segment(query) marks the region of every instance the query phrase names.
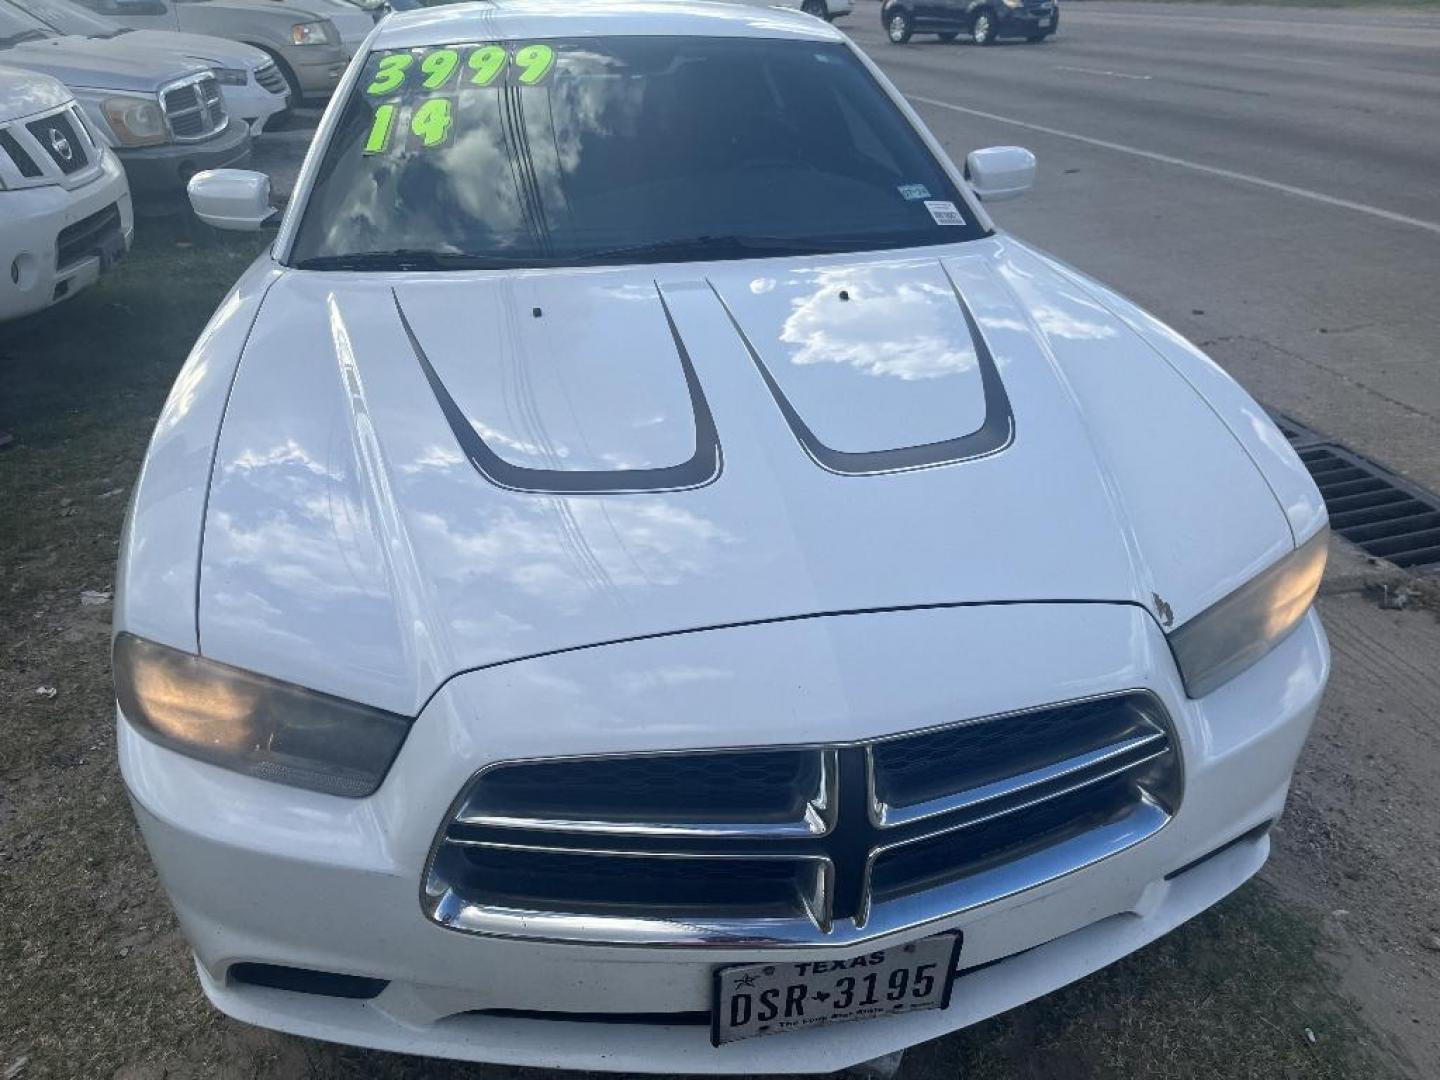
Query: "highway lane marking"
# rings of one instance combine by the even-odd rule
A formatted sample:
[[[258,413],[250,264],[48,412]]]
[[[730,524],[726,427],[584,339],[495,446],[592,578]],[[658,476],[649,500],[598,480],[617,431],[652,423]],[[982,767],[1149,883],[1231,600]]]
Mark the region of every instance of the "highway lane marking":
[[[1088,10],[1081,12],[1072,8],[1066,10],[1069,18],[1124,20],[1129,24],[1149,20],[1156,23],[1173,22],[1193,22],[1243,32],[1246,27],[1279,27],[1294,31],[1340,30],[1345,31],[1363,30],[1406,33],[1416,31],[1425,34],[1435,34],[1440,27],[1431,21],[1382,21],[1358,19],[1350,22],[1305,22],[1271,19],[1226,19],[1221,17],[1153,12],[1126,13]]]
[[[1417,228],[1440,235],[1440,223],[1405,215],[1366,204],[1281,182],[1123,144],[1000,115],[916,94],[906,94],[911,101],[1037,132],[1188,170],[1244,183],[1330,206],[1354,211],[1394,223]]]
[[[1135,80],[1149,80],[1153,77],[1149,75],[1127,73],[1101,69],[1094,69],[1081,67],[1055,66],[1054,70],[1065,71]]]

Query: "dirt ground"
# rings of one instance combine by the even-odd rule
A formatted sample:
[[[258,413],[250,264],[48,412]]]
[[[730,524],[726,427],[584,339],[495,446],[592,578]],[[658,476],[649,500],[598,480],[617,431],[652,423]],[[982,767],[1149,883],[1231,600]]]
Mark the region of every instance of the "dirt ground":
[[[1342,986],[1362,1005],[1366,1019],[1387,1036],[1420,1077],[1440,1077],[1440,785],[1440,580],[1411,580],[1399,572],[1378,570],[1348,547],[1337,542],[1321,608],[1332,649],[1334,671],[1323,708],[1301,761],[1271,861],[1262,874],[1285,902],[1321,921],[1328,961],[1342,973]]]
[[[148,224],[129,263],[105,282],[49,315],[0,329],[0,430],[15,438],[0,454],[0,1080],[58,1077],[152,1080],[194,1077],[541,1077],[533,1071],[453,1065],[349,1049],[259,1031],[218,1016],[200,994],[183,940],[142,849],[116,772],[107,651],[109,599],[119,525],[154,417],[190,343],[225,289],[263,241],[226,239],[186,220]],[[1321,604],[1334,649],[1335,671],[1325,708],[1302,761],[1289,811],[1275,833],[1276,854],[1258,882],[1136,955],[1041,1001],[910,1052],[900,1074],[905,1079],[1351,1078],[1440,1076],[1440,813],[1440,589],[1339,550]]]

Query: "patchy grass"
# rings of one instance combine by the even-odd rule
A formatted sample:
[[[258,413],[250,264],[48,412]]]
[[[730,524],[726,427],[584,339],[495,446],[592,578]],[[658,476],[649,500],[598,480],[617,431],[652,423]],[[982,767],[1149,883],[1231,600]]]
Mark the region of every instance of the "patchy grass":
[[[343,1048],[256,1031],[217,1016],[202,999],[186,949],[137,836],[115,767],[107,653],[108,606],[81,606],[80,591],[109,589],[120,522],[154,417],[188,348],[224,291],[266,241],[223,237],[189,221],[143,222],[133,259],[101,285],[46,316],[0,330],[0,430],[14,433],[16,444],[0,453],[0,805],[0,1071],[25,1056],[21,1077],[115,1077],[120,1080],[198,1077],[537,1078],[534,1071],[463,1066]],[[909,1080],[1032,1078],[1036,1080],[1377,1079],[1392,1074],[1318,955],[1325,944],[1318,929],[1252,885],[1162,941],[1054,996],[911,1052],[901,1074]]]

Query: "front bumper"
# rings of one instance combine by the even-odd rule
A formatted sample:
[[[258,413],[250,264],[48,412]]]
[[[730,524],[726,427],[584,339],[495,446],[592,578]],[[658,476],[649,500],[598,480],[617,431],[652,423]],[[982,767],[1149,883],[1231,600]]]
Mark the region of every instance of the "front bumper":
[[[1001,7],[997,9],[1000,16],[997,26],[998,36],[1028,36],[1043,32],[1052,32],[1058,28],[1059,12],[1059,4],[1052,4],[1047,8],[1027,6],[1020,8]]]
[[[261,134],[267,121],[277,113],[281,112],[287,107],[288,97],[283,93],[274,93],[256,83],[252,72],[244,86],[223,85],[221,89],[227,112],[232,117],[238,118],[248,127],[252,138]]]
[[[93,252],[60,265],[57,245],[63,230],[113,206],[117,207],[123,248],[128,249],[133,238],[133,210],[124,172],[114,154],[105,151],[98,176],[71,190],[57,184],[0,192],[0,286],[0,320],[23,316],[68,298],[94,283],[115,261],[120,251]],[[24,256],[24,272],[12,272],[12,266]]]
[[[1051,991],[1153,940],[1224,896],[1260,868],[1269,849],[1261,826],[1277,817],[1328,673],[1328,648],[1315,615],[1261,663],[1200,702],[1184,699],[1161,632],[1141,609],[1119,605],[1013,606],[823,619],[655,639],[512,664],[452,679],[423,711],[384,786],[369,800],[343,800],[251,780],[158,748],[120,722],[121,765],[145,839],[195,952],[205,990],[217,1007],[243,1020],[308,1036],[400,1051],[513,1064],[639,1072],[785,1073],[838,1069],[952,1031]],[[964,938],[962,973],[949,1009],[776,1035],[712,1048],[706,1026],[678,1022],[602,1023],[594,1015],[706,1012],[715,966],[759,959],[846,958],[877,947],[874,941],[840,947],[631,947],[519,940],[461,933],[432,924],[421,911],[419,879],[437,829],[468,777],[489,762],[537,756],[862,739],[950,720],[1136,686],[1152,689],[1169,709],[1185,768],[1183,801],[1167,827],[1130,849],[1028,891],[879,939],[887,945],[959,927]],[[241,984],[228,976],[239,961],[294,966],[389,980],[374,1000],[356,1001]],[[866,620],[868,647],[853,654],[837,647],[827,622]],[[763,671],[747,657],[775,657]]]
[[[250,133],[246,124],[238,119],[231,119],[223,130],[213,137],[202,142],[165,144],[160,146],[117,150],[128,177],[131,189],[137,198],[149,196],[170,196],[182,194],[189,179],[199,171],[240,166],[249,160],[251,149]]]
[[[332,94],[347,66],[351,52],[341,46],[314,45],[291,47],[285,51],[284,56],[294,74],[302,92],[307,97],[327,98]]]

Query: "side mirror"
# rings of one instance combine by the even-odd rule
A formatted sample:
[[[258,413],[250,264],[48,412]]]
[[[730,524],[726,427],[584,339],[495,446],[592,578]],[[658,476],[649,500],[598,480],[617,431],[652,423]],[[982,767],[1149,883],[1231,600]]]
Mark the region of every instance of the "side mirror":
[[[240,231],[257,231],[278,213],[270,199],[270,178],[265,174],[248,170],[218,169],[198,172],[188,181],[187,190],[191,206],[199,219],[216,228]]]
[[[986,202],[1001,201],[1017,197],[1033,186],[1036,169],[1036,158],[1028,149],[1015,146],[1000,146],[973,151],[966,157],[964,175],[977,197]]]

